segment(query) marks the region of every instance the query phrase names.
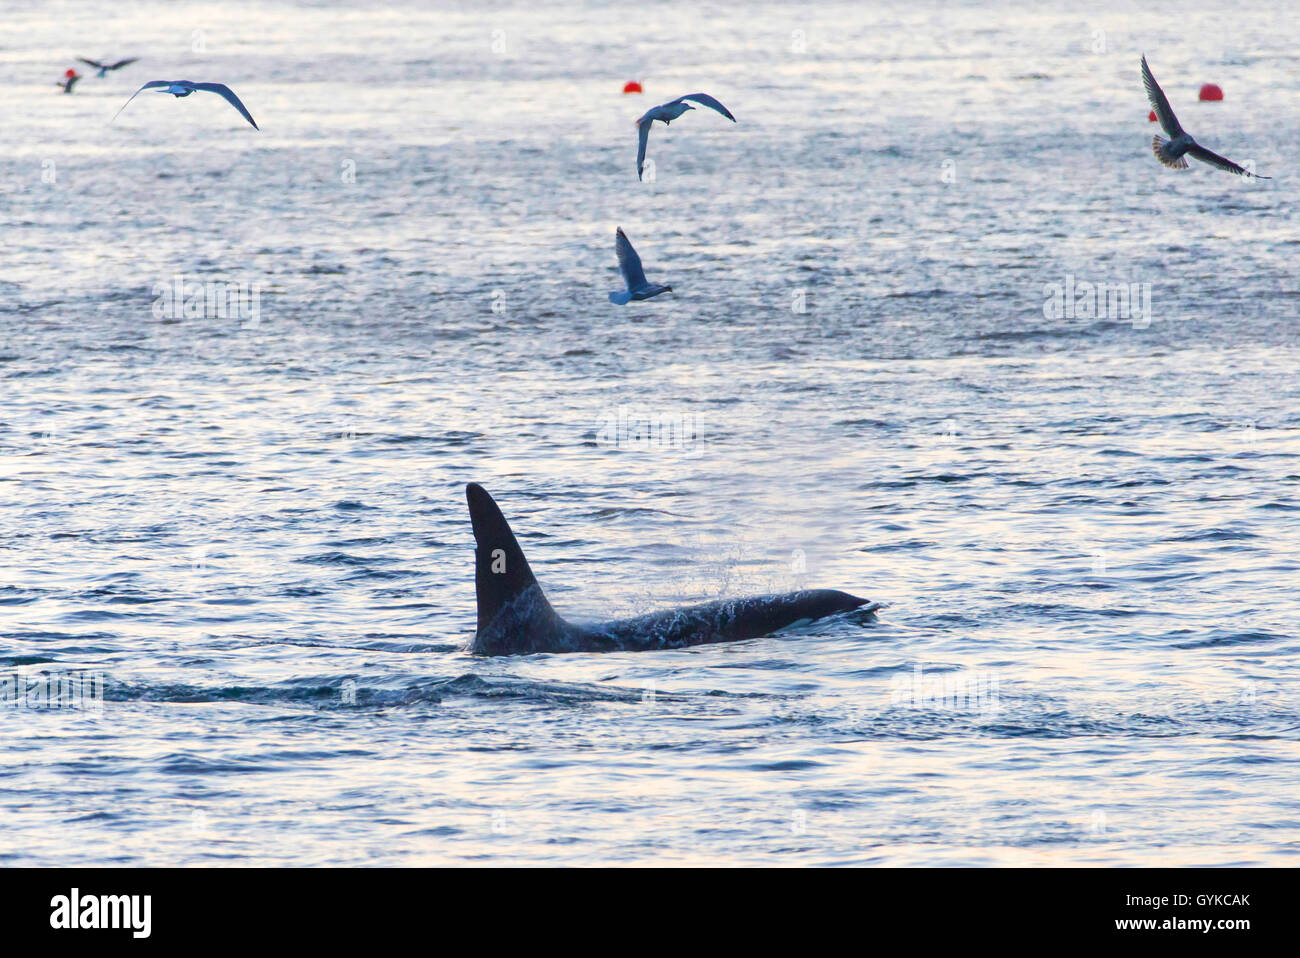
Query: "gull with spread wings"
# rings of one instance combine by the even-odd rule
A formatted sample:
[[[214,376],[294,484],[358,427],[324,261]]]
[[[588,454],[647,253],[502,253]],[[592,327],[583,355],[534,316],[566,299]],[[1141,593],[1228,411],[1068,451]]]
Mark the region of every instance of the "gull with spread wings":
[[[104,78],[108,72],[117,70],[138,61],[139,57],[134,57],[118,61],[110,64],[101,62],[91,59],[80,57],[76,57],[79,61],[97,69],[99,78]]]
[[[228,86],[218,83],[186,81],[163,81],[159,80],[146,83],[128,100],[113,118],[115,120],[131,101],[142,92],[152,89],[162,93],[169,93],[179,98],[188,96],[197,91],[213,92],[221,96],[237,109],[246,120],[256,129],[260,129],[249,112],[233,91]]]
[[[723,104],[713,97],[704,93],[695,93],[682,96],[672,101],[651,108],[636,121],[639,132],[639,142],[637,162],[638,179],[641,179],[650,129],[656,119],[667,125],[687,111],[695,109],[688,101],[693,101],[716,111],[734,122],[735,118]]]
[[[640,259],[621,227],[616,232],[616,249],[620,270],[626,285],[626,291],[612,292],[608,294],[610,302],[622,306],[632,300],[644,300],[672,290],[671,286],[652,284],[647,281]]]
[[[1189,155],[1196,159],[1225,171],[1248,177],[1271,178],[1254,173],[1235,163],[1199,145],[1191,136],[1183,130],[1162,90],[1152,75],[1144,55],[1141,61],[1142,80],[1151,106],[1164,130],[1170,136],[1168,140],[1158,135],[1153,137],[1153,151],[1157,159],[1165,166],[1172,169],[1187,169],[1188,165],[1185,155]]]

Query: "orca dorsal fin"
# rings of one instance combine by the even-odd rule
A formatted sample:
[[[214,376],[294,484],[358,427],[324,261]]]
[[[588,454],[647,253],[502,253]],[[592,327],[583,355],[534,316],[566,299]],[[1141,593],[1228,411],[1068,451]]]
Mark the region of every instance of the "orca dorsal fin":
[[[475,577],[477,601],[477,629],[482,634],[501,610],[531,588],[536,587],[534,595],[549,613],[553,614],[506,519],[492,497],[477,483],[469,483],[466,487],[466,496],[476,542],[475,555]]]

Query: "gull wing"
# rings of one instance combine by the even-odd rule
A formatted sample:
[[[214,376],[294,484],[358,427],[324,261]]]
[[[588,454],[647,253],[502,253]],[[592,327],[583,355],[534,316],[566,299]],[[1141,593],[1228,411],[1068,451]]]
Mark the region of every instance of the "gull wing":
[[[1153,77],[1144,55],[1141,62],[1141,69],[1144,86],[1151,106],[1165,132],[1172,138],[1182,135],[1183,131],[1164,93]]]
[[[172,81],[150,81],[146,83],[140,88],[128,99],[114,116],[110,123],[114,121],[132,100],[142,92],[148,89],[170,86]]]
[[[693,101],[716,111],[736,123],[735,118],[723,104],[713,97],[704,93],[695,93],[679,97],[675,102],[679,102],[685,100]]]
[[[641,179],[650,130],[653,124],[653,120],[644,118],[638,123],[639,131],[639,141],[637,161],[637,166],[638,178]]]
[[[138,61],[139,57],[133,57],[127,59],[121,60],[109,66],[108,69],[115,70]]]
[[[231,89],[224,84],[219,83],[197,82],[192,84],[195,90],[214,92],[221,96],[237,109],[246,120],[256,129],[260,129],[249,112]]]
[[[647,284],[641,261],[621,227],[616,232],[616,248],[620,270],[623,276],[629,292]]]
[[[104,69],[105,65],[97,61],[81,57],[76,57],[77,60],[98,69]]]
[[[1248,177],[1255,176],[1259,178],[1272,178],[1270,177],[1261,177],[1249,171],[1235,163],[1197,144],[1193,144],[1187,151],[1189,155],[1203,162],[1228,172]]]

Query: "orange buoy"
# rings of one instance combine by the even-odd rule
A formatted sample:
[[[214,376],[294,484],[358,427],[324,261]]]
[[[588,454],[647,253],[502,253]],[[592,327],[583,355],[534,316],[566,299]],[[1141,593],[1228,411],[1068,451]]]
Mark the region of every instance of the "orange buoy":
[[[622,93],[627,94],[639,94],[643,92],[641,83],[637,81],[629,81],[624,85]]]
[[[1149,122],[1157,122],[1157,117],[1153,109],[1152,111],[1149,111],[1148,118]]]
[[[1207,83],[1200,88],[1199,95],[1199,100],[1204,101],[1219,101],[1223,100],[1223,91],[1217,84]]]

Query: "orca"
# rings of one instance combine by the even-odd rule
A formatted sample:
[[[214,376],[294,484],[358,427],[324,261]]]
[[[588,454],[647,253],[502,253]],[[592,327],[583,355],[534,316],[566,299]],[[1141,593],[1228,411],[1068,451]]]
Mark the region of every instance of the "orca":
[[[795,624],[855,610],[871,614],[880,605],[840,591],[822,589],[721,600],[592,625],[578,625],[561,618],[550,605],[499,506],[479,484],[468,483],[466,496],[475,539],[475,578],[477,605],[477,631],[468,649],[472,654],[489,656],[543,653],[636,651],[673,649],[702,644],[737,641],[765,636]]]

